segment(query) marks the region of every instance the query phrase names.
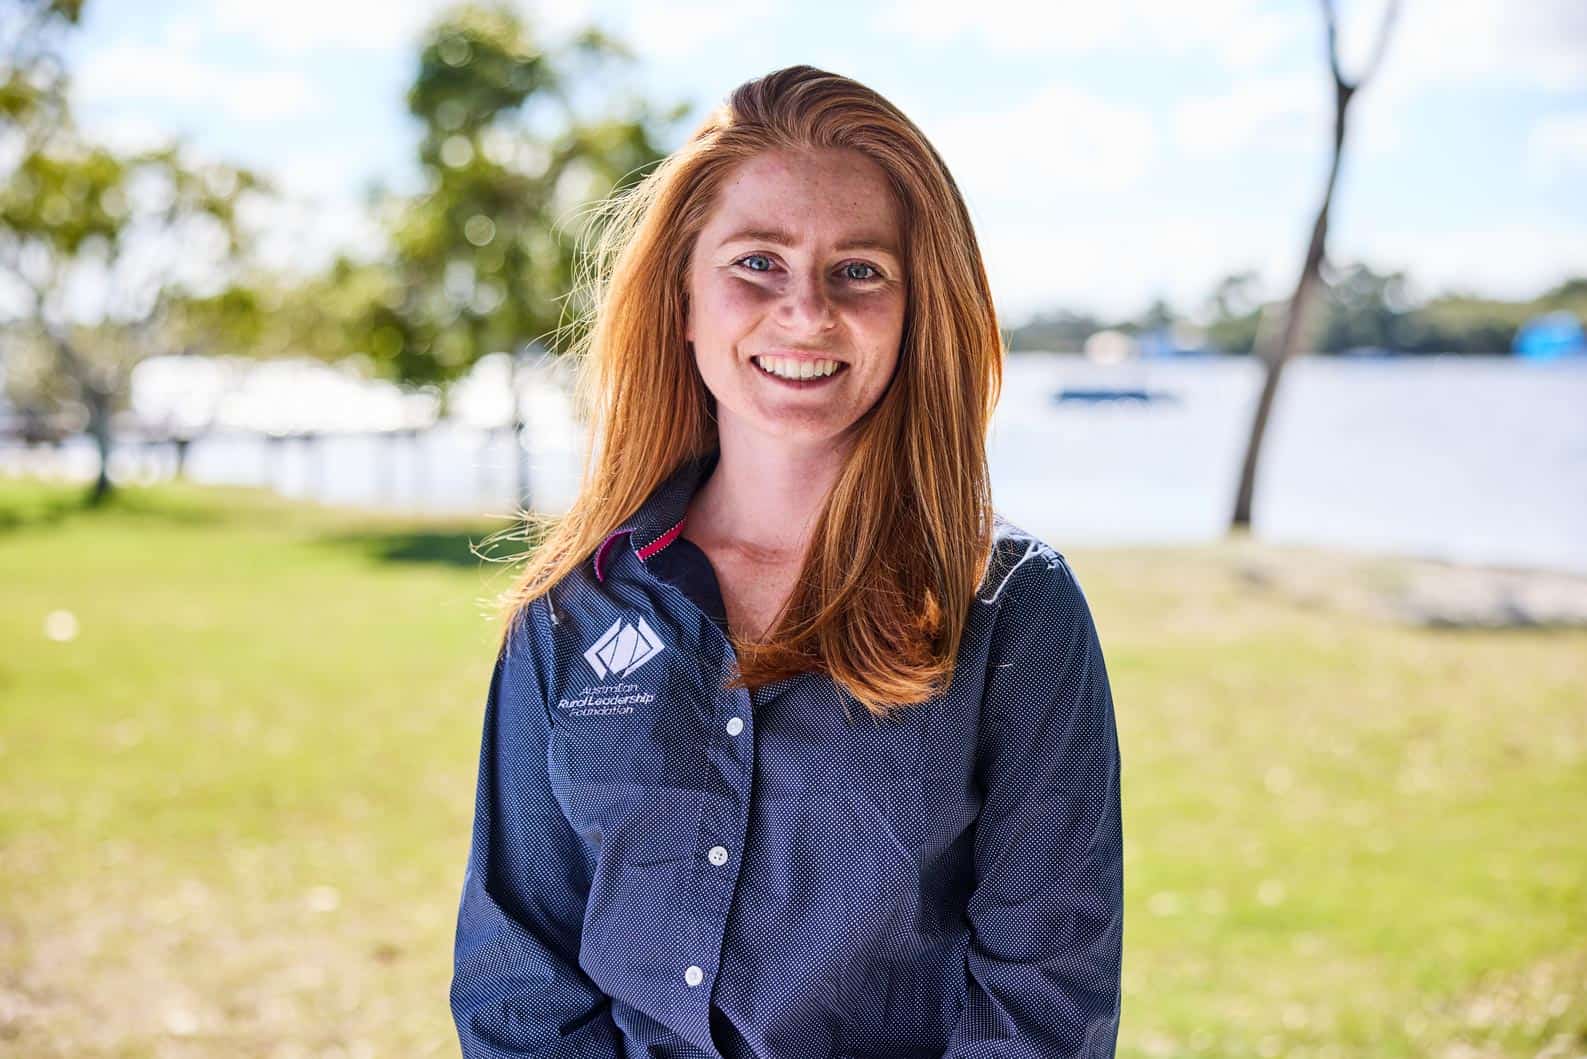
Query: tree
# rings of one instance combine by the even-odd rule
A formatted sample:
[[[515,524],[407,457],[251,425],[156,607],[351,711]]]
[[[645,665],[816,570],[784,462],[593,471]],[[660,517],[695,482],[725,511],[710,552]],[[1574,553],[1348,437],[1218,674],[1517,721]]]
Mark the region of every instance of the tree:
[[[58,49],[62,35],[80,22],[83,0],[0,0],[0,129],[8,142],[58,125],[65,103],[66,71]]]
[[[248,171],[221,163],[191,163],[178,143],[123,155],[81,137],[62,103],[51,117],[58,124],[12,137],[25,146],[0,188],[0,277],[8,281],[22,304],[21,317],[7,323],[12,349],[40,351],[46,357],[33,376],[48,381],[47,391],[69,393],[86,410],[86,425],[100,453],[100,466],[89,500],[100,503],[109,494],[114,412],[124,403],[133,366],[152,354],[176,352],[174,328],[184,302],[223,281],[245,255],[249,239],[237,213],[244,196],[267,190],[263,181]]]
[[[411,198],[376,192],[392,245],[389,258],[364,262],[338,259],[324,281],[336,291],[347,325],[341,340],[371,357],[383,373],[403,383],[444,385],[464,373],[482,356],[499,350],[513,354],[515,396],[526,361],[564,321],[563,302],[573,285],[577,239],[583,229],[573,210],[639,179],[646,167],[664,155],[655,143],[659,132],[687,112],[681,105],[659,114],[638,100],[621,100],[613,113],[589,119],[573,101],[581,83],[631,54],[597,29],[586,29],[556,52],[543,48],[517,13],[504,3],[455,6],[435,21],[422,38],[416,76],[407,95],[408,108],[421,124],[419,156],[428,187]],[[520,502],[529,503],[523,415],[514,399]],[[574,239],[558,238],[564,227]]]
[[[1354,82],[1346,79],[1340,68],[1336,18],[1332,0],[1320,0],[1325,22],[1329,65],[1334,87],[1334,114],[1331,162],[1299,279],[1278,327],[1258,336],[1256,350],[1265,368],[1263,384],[1251,426],[1234,507],[1231,528],[1249,530],[1256,474],[1264,435],[1284,367],[1300,348],[1325,257],[1329,217],[1345,146],[1349,106],[1358,91],[1367,83],[1382,59],[1398,10],[1398,0],[1387,0],[1372,53],[1361,75]]]
[[[26,154],[40,133],[53,127],[66,97],[65,66],[60,54],[61,39],[81,20],[81,3],[76,0],[0,0],[0,145],[17,155]],[[19,408],[24,439],[31,441],[59,439],[64,430],[49,422],[48,405],[70,398],[38,366],[45,360],[32,336],[15,331],[0,334],[0,379],[7,389],[39,394],[37,402],[24,402]]]
[[[1361,262],[1335,268],[1325,261],[1319,349],[1324,351],[1337,352],[1363,348],[1403,349],[1407,320],[1411,309],[1407,277],[1403,272],[1379,273]]]
[[[1011,353],[1026,350],[1065,351],[1079,351],[1088,337],[1103,327],[1101,320],[1090,314],[1061,310],[1034,313],[1025,324],[1004,333]]]
[[[1251,353],[1264,309],[1259,274],[1253,270],[1243,270],[1226,275],[1218,281],[1203,303],[1201,311],[1206,323],[1205,329],[1206,341],[1213,348],[1232,353]]]

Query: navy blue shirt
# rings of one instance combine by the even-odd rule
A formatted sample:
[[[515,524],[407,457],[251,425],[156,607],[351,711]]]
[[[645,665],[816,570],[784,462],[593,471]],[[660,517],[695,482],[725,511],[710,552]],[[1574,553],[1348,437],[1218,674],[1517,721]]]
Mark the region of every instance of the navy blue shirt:
[[[1072,570],[1059,552],[998,515],[995,551],[970,615],[950,688],[879,722],[829,677],[812,671],[752,690],[721,690],[737,670],[717,581],[707,556],[681,533],[687,505],[718,459],[715,452],[680,467],[581,568],[524,611],[496,663],[486,698],[473,836],[459,910],[450,1001],[464,1055],[660,1059],[1045,1059],[1113,1056],[1119,1022],[1123,916],[1120,760],[1109,681],[1090,609]]]

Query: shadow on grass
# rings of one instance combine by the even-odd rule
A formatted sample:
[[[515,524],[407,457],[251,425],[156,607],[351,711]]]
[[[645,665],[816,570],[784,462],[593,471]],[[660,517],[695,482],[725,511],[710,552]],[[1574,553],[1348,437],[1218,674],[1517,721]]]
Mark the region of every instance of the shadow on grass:
[[[439,564],[452,567],[510,566],[534,549],[542,534],[508,518],[464,523],[454,519],[393,516],[378,511],[326,508],[295,502],[258,489],[166,483],[151,487],[119,486],[98,504],[92,503],[87,485],[0,479],[0,535],[56,531],[76,524],[101,525],[122,518],[172,526],[246,526],[303,540],[305,532],[312,542],[380,562]]]
[[[320,537],[321,544],[356,551],[378,561],[401,563],[431,563],[470,568],[486,565],[510,565],[533,549],[522,535],[508,536],[501,529],[482,531],[427,529],[390,529],[335,533]]]
[[[80,519],[133,518],[155,520],[187,526],[213,524],[244,516],[243,512],[178,487],[148,488],[137,486],[119,486],[96,504],[87,486],[36,482],[0,483],[0,533],[15,533],[47,528],[60,528],[70,521]]]
[[[9,498],[0,505],[0,534],[59,524],[75,514],[90,510],[86,497],[69,497],[63,496],[49,499],[29,499],[33,502],[16,502]]]

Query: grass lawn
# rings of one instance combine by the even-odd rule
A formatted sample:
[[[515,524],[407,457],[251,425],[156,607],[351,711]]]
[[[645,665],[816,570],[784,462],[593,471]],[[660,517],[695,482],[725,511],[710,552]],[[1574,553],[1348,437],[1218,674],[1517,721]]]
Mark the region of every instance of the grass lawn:
[[[445,995],[495,631],[488,603],[510,572],[469,552],[499,525],[328,511],[252,491],[173,486],[125,489],[107,510],[81,510],[78,488],[0,479],[0,1055],[42,1059],[111,1056],[342,1057],[456,1055]],[[1127,908],[1121,1056],[1581,1056],[1587,1053],[1587,631],[1430,631],[1301,603],[1239,573],[1250,545],[1094,551],[1054,542],[1077,568],[1096,617],[1113,682],[1124,760]],[[1287,561],[1362,578],[1360,564],[1324,552],[1284,550]]]

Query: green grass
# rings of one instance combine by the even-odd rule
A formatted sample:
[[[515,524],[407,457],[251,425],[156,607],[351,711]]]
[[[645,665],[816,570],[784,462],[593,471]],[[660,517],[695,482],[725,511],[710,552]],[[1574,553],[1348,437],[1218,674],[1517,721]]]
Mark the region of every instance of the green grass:
[[[0,479],[0,1014],[0,1056],[415,1056],[457,1053],[446,1005],[451,937],[472,806],[481,714],[495,636],[488,603],[510,573],[469,553],[498,523],[458,523],[325,510],[248,491],[171,486],[124,490],[106,510],[82,510],[76,488]],[[1123,1056],[1579,1056],[1587,1042],[1587,632],[1419,630],[1298,603],[1239,575],[1246,546],[1086,551],[1059,542],[1086,586],[1109,662],[1124,754],[1127,908]],[[1287,561],[1365,578],[1358,564],[1324,553],[1286,549]],[[75,616],[76,637],[56,642],[44,633],[52,611]]]

